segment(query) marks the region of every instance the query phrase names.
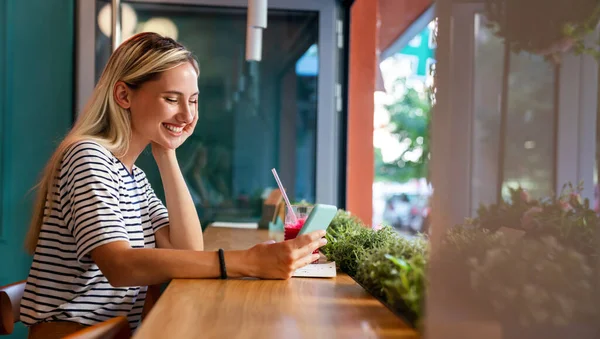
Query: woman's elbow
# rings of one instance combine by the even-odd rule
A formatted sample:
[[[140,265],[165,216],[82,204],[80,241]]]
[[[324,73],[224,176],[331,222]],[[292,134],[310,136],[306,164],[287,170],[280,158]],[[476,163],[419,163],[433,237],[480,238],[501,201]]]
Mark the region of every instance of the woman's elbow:
[[[100,269],[108,282],[111,286],[116,288],[123,287],[130,287],[134,285],[131,278],[133,275],[131,271],[129,274],[125,273],[126,271],[115,267],[102,271],[104,270]]]
[[[129,248],[120,248],[117,243],[113,243],[105,245],[93,250],[91,253],[92,258],[110,285],[114,287],[122,287],[133,286],[134,278],[137,274],[135,272],[137,265],[132,265],[131,261],[124,258],[130,258]]]

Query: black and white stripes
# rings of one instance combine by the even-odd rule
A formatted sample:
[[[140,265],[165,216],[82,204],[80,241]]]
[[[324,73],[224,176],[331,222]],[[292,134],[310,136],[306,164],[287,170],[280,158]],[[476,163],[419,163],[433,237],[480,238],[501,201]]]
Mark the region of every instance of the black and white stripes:
[[[116,316],[127,316],[132,328],[136,328],[140,321],[146,293],[146,287],[114,288],[91,259],[90,252],[96,247],[115,241],[126,241],[134,248],[155,248],[155,231],[169,224],[167,211],[163,204],[155,195],[142,170],[134,166],[132,173],[106,149],[95,142],[85,141],[73,145],[64,155],[57,181],[57,191],[47,198],[55,202],[51,210],[46,203],[45,216],[21,306],[21,319],[27,326],[42,321],[60,320],[92,325]]]

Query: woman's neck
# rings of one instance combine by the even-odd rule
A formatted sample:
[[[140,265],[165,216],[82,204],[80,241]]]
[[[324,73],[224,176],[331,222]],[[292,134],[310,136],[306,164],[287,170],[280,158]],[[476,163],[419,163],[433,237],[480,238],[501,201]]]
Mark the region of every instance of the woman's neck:
[[[118,159],[125,165],[127,169],[131,172],[134,164],[139,156],[149,143],[150,142],[135,135],[135,132],[132,132],[132,135],[127,153],[123,156]]]

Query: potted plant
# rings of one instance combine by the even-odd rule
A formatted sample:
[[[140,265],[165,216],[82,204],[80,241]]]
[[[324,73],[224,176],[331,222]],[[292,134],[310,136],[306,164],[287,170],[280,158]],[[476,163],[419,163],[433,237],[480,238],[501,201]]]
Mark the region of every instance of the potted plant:
[[[454,315],[465,319],[492,321],[501,324],[505,338],[517,338],[527,334],[545,334],[545,338],[559,338],[577,335],[582,338],[590,336],[597,322],[596,303],[598,299],[596,270],[598,263],[595,233],[600,225],[600,219],[590,207],[589,201],[580,197],[581,186],[566,185],[559,196],[545,199],[532,199],[526,191],[520,188],[510,190],[510,196],[504,201],[480,207],[476,217],[450,229],[445,236],[441,246],[431,255],[426,238],[407,239],[399,237],[389,226],[369,228],[349,213],[340,210],[328,229],[328,244],[322,249],[325,255],[387,307],[414,327],[420,329],[425,315],[423,308],[428,282],[443,282],[435,285],[435,301]]]
[[[368,292],[380,301],[393,312],[414,327],[418,327],[422,318],[422,306],[424,301],[425,283],[425,267],[427,260],[427,244],[423,239],[409,240],[399,237],[391,227],[386,226],[370,228],[346,211],[340,210],[329,227],[327,237],[328,243],[322,250],[329,260],[335,261],[339,269],[349,275]]]
[[[595,233],[600,225],[600,219],[590,207],[589,201],[580,197],[581,186],[575,187],[567,185],[559,196],[540,200],[531,199],[524,189],[513,189],[508,200],[486,206],[481,206],[475,218],[455,227],[449,231],[442,246],[430,260],[431,271],[439,278],[443,276],[444,284],[436,286],[442,290],[441,296],[450,296],[449,300],[440,300],[456,312],[463,312],[466,318],[477,317],[500,323],[506,338],[527,337],[526,333],[539,335],[545,333],[545,338],[588,337],[593,332],[597,317],[595,302],[598,296],[597,287],[597,250]]]
[[[543,56],[556,63],[560,62],[560,54],[573,49],[579,52],[597,50],[586,46],[585,41],[587,35],[594,30],[600,19],[600,4],[595,0],[583,0],[576,3],[565,1],[554,1],[550,3],[544,0],[484,0],[484,15],[488,20],[487,24],[498,37],[502,38],[511,50],[517,53],[523,51]]]

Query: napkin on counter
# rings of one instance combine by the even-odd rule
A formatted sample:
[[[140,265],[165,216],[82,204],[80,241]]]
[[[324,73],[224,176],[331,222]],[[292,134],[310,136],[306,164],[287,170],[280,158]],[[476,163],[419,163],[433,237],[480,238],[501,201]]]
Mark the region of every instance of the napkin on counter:
[[[292,276],[295,277],[304,277],[327,278],[331,278],[336,277],[336,267],[335,262],[331,261],[332,262],[320,262],[316,264],[310,264],[302,268],[296,270]]]

